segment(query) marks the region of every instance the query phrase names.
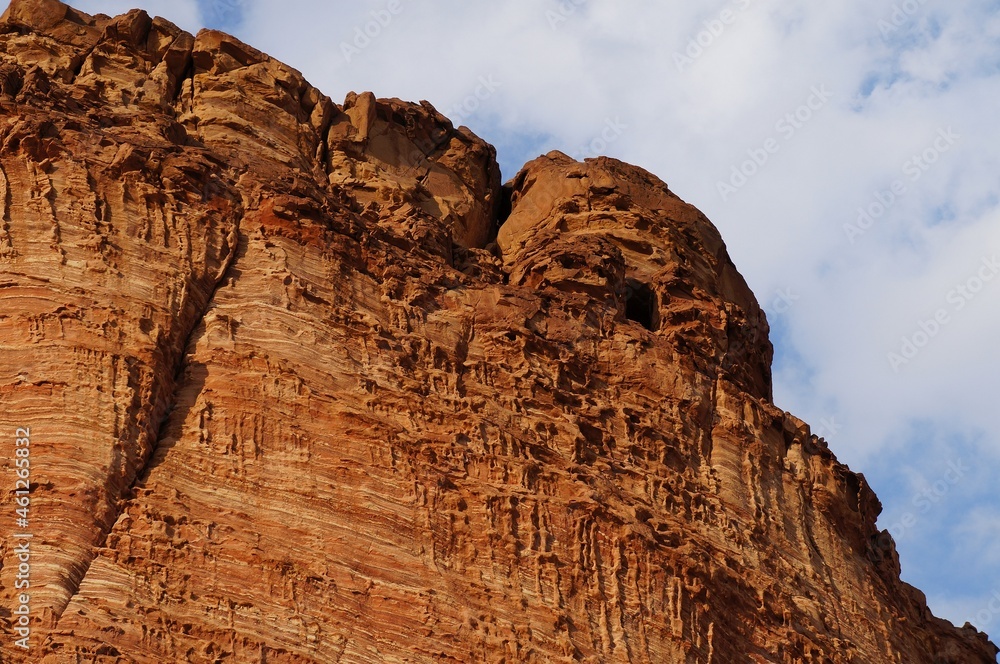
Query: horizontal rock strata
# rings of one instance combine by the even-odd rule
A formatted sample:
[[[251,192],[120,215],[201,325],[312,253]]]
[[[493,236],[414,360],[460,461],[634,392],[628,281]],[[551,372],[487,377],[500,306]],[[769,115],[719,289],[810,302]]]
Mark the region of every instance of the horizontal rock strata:
[[[843,466],[806,424],[772,405],[768,323],[709,220],[647,172],[609,158],[576,162],[557,151],[534,160],[503,188],[493,148],[428,105],[351,93],[340,106],[305,81],[299,72],[219,31],[190,34],[137,10],[116,18],[84,15],[55,0],[15,0],[0,20],[0,419],[4,488],[0,538],[0,651],[4,662],[347,662],[968,663],[995,662],[996,648],[971,625],[960,629],[931,615],[920,592],[902,583],[892,541],[874,525],[881,506],[863,478]],[[31,428],[31,651],[15,647],[14,433],[16,427]]]

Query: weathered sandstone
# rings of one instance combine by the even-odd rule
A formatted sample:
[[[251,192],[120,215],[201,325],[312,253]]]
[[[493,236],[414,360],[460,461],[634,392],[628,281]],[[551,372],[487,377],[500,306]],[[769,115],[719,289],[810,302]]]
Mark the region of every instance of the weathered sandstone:
[[[534,160],[503,188],[493,148],[428,105],[351,93],[340,106],[305,81],[299,72],[219,31],[190,34],[137,10],[116,18],[84,15],[55,0],[15,0],[0,20],[0,468],[4,490],[0,518],[0,654],[4,662],[342,662],[972,663],[995,662],[996,647],[972,626],[957,628],[932,616],[921,593],[901,582],[892,540],[874,526],[881,506],[862,476],[849,471],[804,423],[772,405],[768,322],[709,220],[643,169],[602,157],[579,164],[557,151]],[[31,651],[15,647],[14,430],[31,428]]]

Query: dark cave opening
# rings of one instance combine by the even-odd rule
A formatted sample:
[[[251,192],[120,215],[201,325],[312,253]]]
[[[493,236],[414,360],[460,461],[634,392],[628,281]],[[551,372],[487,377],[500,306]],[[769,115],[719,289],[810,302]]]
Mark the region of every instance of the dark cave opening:
[[[499,199],[496,212],[497,216],[496,227],[500,228],[510,215],[512,210],[512,199],[515,188],[509,183],[501,187],[499,195]]]
[[[657,310],[655,293],[648,285],[633,279],[628,279],[626,283],[625,302],[625,314],[627,319],[637,322],[648,330],[654,331],[656,327]]]

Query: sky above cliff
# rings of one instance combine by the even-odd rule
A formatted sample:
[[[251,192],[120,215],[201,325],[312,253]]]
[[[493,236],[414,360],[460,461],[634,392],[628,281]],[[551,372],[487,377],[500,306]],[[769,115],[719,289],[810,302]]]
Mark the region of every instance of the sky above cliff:
[[[504,2],[381,0],[353,2],[251,0],[87,1],[74,3],[86,12],[117,13],[137,3],[193,32],[203,26],[222,28],[297,68],[337,102],[351,89],[411,100],[424,99],[497,146],[505,179],[536,155],[557,148],[577,158],[606,154],[643,166],[664,179],[678,195],[700,208],[721,230],[733,258],[767,312],[776,349],[775,400],[827,438],[840,458],[867,476],[886,507],[879,524],[894,533],[906,579],[926,591],[933,611],[961,625],[966,620],[1000,636],[1000,502],[997,497],[1000,439],[997,429],[1000,308],[1000,144],[996,103],[1000,96],[1000,3],[995,0],[805,2],[801,0],[718,0],[696,3],[511,0]]]

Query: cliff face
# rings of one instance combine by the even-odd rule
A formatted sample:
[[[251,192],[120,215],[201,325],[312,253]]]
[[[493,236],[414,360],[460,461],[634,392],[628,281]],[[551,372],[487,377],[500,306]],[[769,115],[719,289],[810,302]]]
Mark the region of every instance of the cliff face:
[[[797,419],[772,405],[766,319],[708,220],[644,170],[605,158],[578,163],[557,152],[537,158],[501,189],[494,149],[429,106],[352,94],[338,106],[288,67],[218,31],[190,34],[138,10],[116,18],[83,15],[54,0],[16,0],[0,20],[0,426],[3,436],[0,596],[3,662],[391,662],[992,663],[997,649],[970,625],[960,629],[931,616],[920,592],[902,583],[891,539],[874,528],[880,505],[862,477],[851,472]],[[31,650],[16,647],[17,538],[25,529],[31,537]],[[30,525],[14,527],[14,430],[31,428]]]

